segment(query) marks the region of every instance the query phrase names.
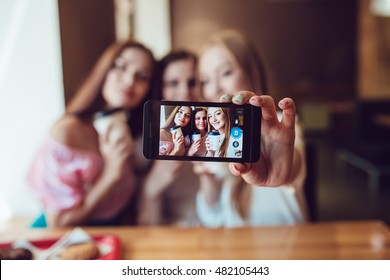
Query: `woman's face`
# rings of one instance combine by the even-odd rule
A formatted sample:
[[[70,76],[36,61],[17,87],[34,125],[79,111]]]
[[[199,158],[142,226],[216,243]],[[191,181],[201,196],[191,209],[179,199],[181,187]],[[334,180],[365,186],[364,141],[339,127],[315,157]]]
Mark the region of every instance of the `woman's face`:
[[[108,72],[102,90],[103,97],[107,103],[109,107],[123,107],[132,109],[140,105],[149,90],[153,64],[148,54],[143,50],[138,48],[130,47],[131,48],[124,49],[114,61],[114,65]]]
[[[225,116],[221,108],[215,107],[210,107],[208,110],[208,120],[210,124],[211,125],[212,125],[214,129],[219,130],[223,129],[226,123]]]
[[[195,127],[200,131],[205,131],[207,126],[207,116],[205,111],[200,111],[195,114]]]
[[[183,127],[187,126],[190,121],[191,117],[191,112],[192,112],[191,108],[186,106],[181,106],[175,115],[174,122],[175,124],[180,126]]]
[[[234,93],[243,90],[248,90],[249,86],[245,74],[238,63],[229,50],[221,45],[215,45],[204,51],[199,60],[199,71],[203,97],[208,101],[219,101],[220,96],[227,93]]]
[[[185,59],[175,61],[169,64],[166,68],[163,74],[163,87],[162,94],[164,100],[175,101],[194,101],[197,97],[197,93],[198,89],[196,81],[196,75],[195,62],[191,58]]]

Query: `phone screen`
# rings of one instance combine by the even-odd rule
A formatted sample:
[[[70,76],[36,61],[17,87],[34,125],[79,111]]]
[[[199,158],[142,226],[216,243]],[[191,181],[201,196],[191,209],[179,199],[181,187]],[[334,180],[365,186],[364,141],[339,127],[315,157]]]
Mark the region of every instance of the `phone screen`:
[[[159,151],[160,156],[216,157],[235,158],[242,158],[244,136],[243,138],[244,119],[243,108],[209,107],[181,106],[160,105],[160,128]]]
[[[159,159],[199,160],[210,161],[225,161],[248,162],[258,159],[257,152],[259,148],[259,143],[252,144],[254,140],[259,142],[260,134],[260,118],[256,121],[257,129],[253,129],[253,122],[251,118],[253,111],[260,112],[249,105],[238,106],[233,104],[221,103],[181,102],[153,101],[145,106],[146,117],[144,119],[144,130],[147,135],[144,141],[144,153],[147,158]],[[257,146],[257,149],[252,149],[253,146]],[[258,137],[254,137],[257,133]]]

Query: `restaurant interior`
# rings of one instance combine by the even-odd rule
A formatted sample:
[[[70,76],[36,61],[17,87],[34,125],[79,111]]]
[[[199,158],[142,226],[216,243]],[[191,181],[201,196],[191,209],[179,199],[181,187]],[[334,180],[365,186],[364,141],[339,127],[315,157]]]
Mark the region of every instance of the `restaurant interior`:
[[[307,169],[305,192],[310,214],[310,224],[319,226],[307,230],[284,227],[277,231],[271,227],[258,234],[254,232],[204,231],[200,229],[172,229],[164,227],[160,233],[144,228],[115,232],[122,242],[129,236],[140,241],[116,257],[131,259],[163,258],[220,259],[228,258],[309,259],[390,259],[390,1],[384,0],[122,0],[47,0],[35,2],[19,0],[0,2],[0,94],[4,108],[0,113],[2,132],[0,151],[0,242],[11,242],[14,235],[35,240],[41,236],[54,239],[68,230],[59,229],[44,233],[45,229],[31,230],[28,225],[41,213],[40,205],[27,186],[25,177],[36,150],[52,123],[61,115],[80,84],[103,51],[114,41],[133,37],[151,48],[157,59],[172,50],[186,49],[197,53],[206,39],[212,34],[225,29],[236,29],[247,34],[262,54],[269,76],[269,93],[276,101],[287,96],[293,98],[297,106],[297,114],[304,128]],[[301,230],[310,235],[323,234],[333,239],[319,245],[309,237],[299,236]],[[367,234],[357,241],[356,248],[349,251],[354,234],[359,231]],[[103,229],[87,229],[91,235],[115,231],[111,228]],[[276,248],[277,244],[286,244],[284,248]],[[320,248],[321,254],[309,248]],[[251,242],[254,236],[264,237]],[[266,243],[267,237],[275,243]],[[367,236],[371,232],[375,232],[375,236]],[[358,246],[368,249],[357,250]]]

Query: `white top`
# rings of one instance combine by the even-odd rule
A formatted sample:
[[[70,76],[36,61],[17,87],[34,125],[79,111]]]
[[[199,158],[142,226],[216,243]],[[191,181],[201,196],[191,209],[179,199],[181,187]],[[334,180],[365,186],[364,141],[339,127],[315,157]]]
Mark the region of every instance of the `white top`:
[[[226,163],[207,162],[210,172],[215,174],[217,178],[220,178],[222,186],[220,196],[218,202],[213,205],[208,204],[201,192],[197,192],[196,206],[197,216],[202,225],[212,227],[219,227],[223,226],[228,227],[254,226],[267,225],[295,224],[305,222],[306,208],[303,198],[303,186],[306,176],[306,162],[301,165],[299,173],[292,185],[275,187],[252,186],[248,185],[251,190],[250,195],[248,216],[244,221],[237,211],[232,200],[232,186],[235,177],[227,170],[227,166],[222,166]],[[304,159],[303,131],[297,123],[296,132],[295,147]]]
[[[216,204],[211,206],[205,201],[204,196],[199,193],[197,195],[197,215],[202,225],[210,227],[218,227],[222,226],[229,227],[270,225],[291,224],[295,224],[304,222],[304,217],[299,205],[298,201],[295,196],[295,192],[293,188],[287,186],[277,187],[269,187],[249,186],[251,189],[250,205],[248,217],[244,220],[242,219],[233,205],[231,197],[231,191],[232,187],[231,180],[233,178],[229,178],[224,181],[219,201]]]

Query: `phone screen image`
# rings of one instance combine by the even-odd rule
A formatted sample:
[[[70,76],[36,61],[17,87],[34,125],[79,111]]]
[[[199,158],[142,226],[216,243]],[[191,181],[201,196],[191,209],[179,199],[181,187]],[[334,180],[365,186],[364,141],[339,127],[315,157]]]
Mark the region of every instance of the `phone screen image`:
[[[256,123],[259,129],[252,129],[253,124],[251,117],[253,110],[253,106],[247,105],[239,106],[225,103],[177,102],[159,101],[155,101],[145,106],[144,125],[144,137],[144,154],[147,158],[156,159],[215,161],[253,162],[258,156],[260,132],[259,119]],[[258,137],[253,137],[257,130]],[[258,147],[253,149],[254,145]]]
[[[244,121],[243,108],[209,107],[181,106],[177,106],[161,105],[159,151],[159,155],[174,156],[186,156],[191,157],[195,156],[202,157],[219,157],[242,158],[243,134]]]

